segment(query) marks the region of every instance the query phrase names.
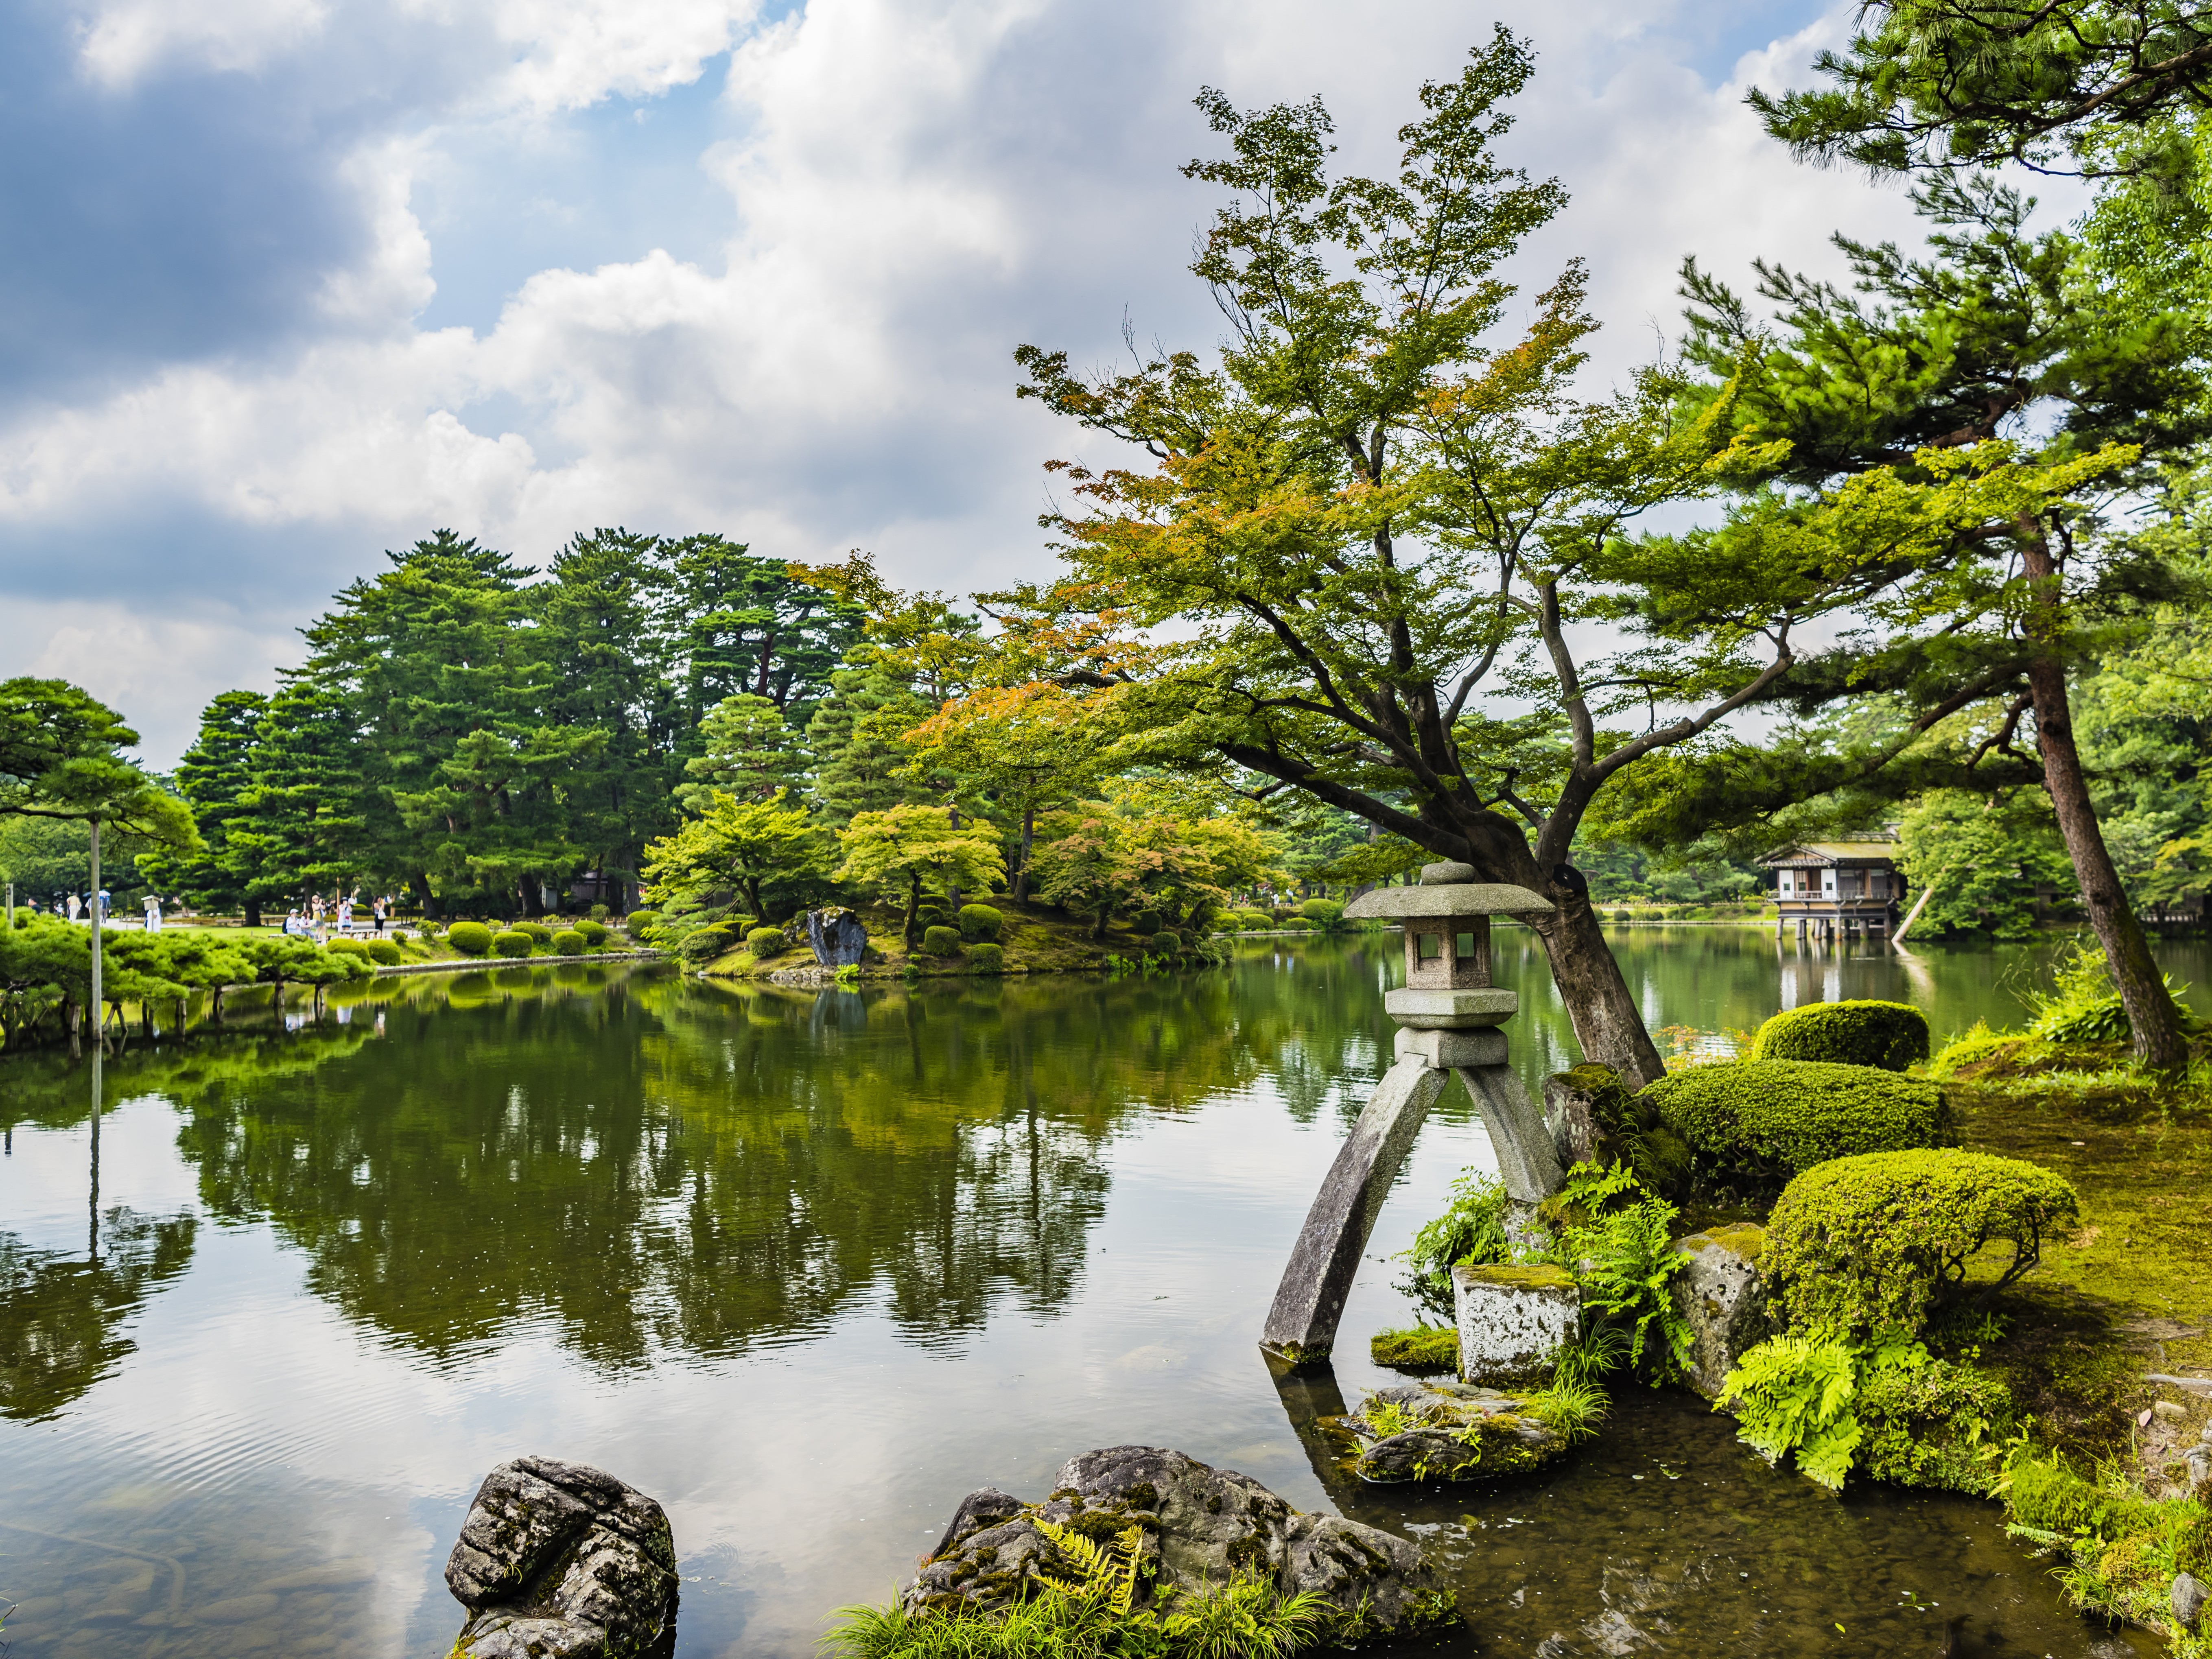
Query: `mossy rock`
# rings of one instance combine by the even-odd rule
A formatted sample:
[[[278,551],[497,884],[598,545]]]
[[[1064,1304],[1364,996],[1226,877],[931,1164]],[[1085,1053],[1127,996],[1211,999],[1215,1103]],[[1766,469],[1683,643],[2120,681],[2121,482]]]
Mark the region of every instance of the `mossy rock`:
[[[1405,1385],[1380,1389],[1364,1402],[1359,1413],[1324,1421],[1322,1425],[1349,1438],[1354,1473],[1377,1484],[1485,1481],[1528,1475],[1556,1462],[1571,1449],[1571,1438],[1545,1421],[1536,1407],[1541,1396],[1528,1393],[1506,1393],[1449,1382],[1429,1385]]]
[[[1564,1268],[1551,1263],[1518,1264],[1472,1264],[1462,1268],[1470,1278],[1516,1289],[1571,1289],[1577,1284],[1573,1275]]]
[[[1778,1060],[1826,1062],[1870,1066],[1900,1073],[1930,1055],[1929,1028],[1924,1014],[1909,1005],[1885,1000],[1863,1000],[1811,1004],[1775,1014],[1760,1026],[1747,1058],[1754,1060]]]
[[[1457,1371],[1459,1361],[1458,1335],[1455,1328],[1423,1326],[1381,1332],[1370,1338],[1370,1358],[1376,1365],[1407,1372]]]

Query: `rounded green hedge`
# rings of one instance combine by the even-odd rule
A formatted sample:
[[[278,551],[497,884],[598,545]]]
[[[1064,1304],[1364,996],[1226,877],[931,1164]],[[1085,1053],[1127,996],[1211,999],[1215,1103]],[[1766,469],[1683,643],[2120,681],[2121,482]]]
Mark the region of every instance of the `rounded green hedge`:
[[[325,947],[330,953],[352,956],[367,958],[369,954],[368,942],[342,936],[329,941]]]
[[[924,932],[922,948],[927,954],[940,957],[951,957],[960,953],[963,943],[959,931],[951,927],[932,926]]]
[[[996,943],[981,942],[967,946],[966,959],[971,971],[981,974],[996,974],[1004,972],[1004,949]]]
[[[1899,1073],[1930,1055],[1929,1021],[1918,1009],[1897,1002],[1866,1000],[1812,1004],[1777,1013],[1760,1026],[1747,1057],[1753,1060],[1778,1060],[1828,1062],[1871,1066]]]
[[[1320,897],[1306,899],[1299,907],[1300,914],[1312,925],[1323,928],[1332,927],[1341,922],[1345,906],[1339,902]]]
[[[685,935],[678,948],[684,959],[694,962],[709,961],[733,949],[739,944],[742,936],[732,924],[722,922],[699,928]]]
[[[489,946],[493,953],[501,957],[513,958],[526,957],[531,954],[536,942],[530,934],[517,929],[510,928],[492,935]]]
[[[510,923],[507,931],[522,933],[538,945],[549,944],[553,935],[553,929],[544,924],[530,921],[521,921]]]
[[[574,926],[574,931],[580,934],[591,947],[595,949],[604,945],[609,935],[609,929],[598,920],[579,920]],[[602,905],[594,908],[605,909]]]
[[[631,912],[623,919],[623,926],[634,937],[645,940],[663,921],[662,913],[647,907]]]
[[[758,927],[750,930],[745,936],[746,946],[757,959],[766,959],[778,954],[784,947],[786,941],[782,930],[771,927]]]
[[[958,927],[964,939],[972,942],[996,941],[1001,936],[1004,922],[1003,914],[994,907],[978,903],[963,905],[958,913]]]
[[[1291,931],[1306,931],[1313,929],[1315,924],[1303,915],[1293,915],[1282,919],[1277,925],[1279,929]]]
[[[586,947],[586,942],[583,934],[574,928],[559,930],[551,935],[550,944],[552,953],[561,956],[573,956],[583,954]]]
[[[1740,1060],[1694,1066],[1650,1084],[1639,1097],[1656,1107],[1662,1123],[1680,1136],[1691,1150],[1692,1185],[1705,1192],[1731,1191],[1745,1200],[1771,1195],[1803,1171],[1836,1158],[1943,1146],[1954,1138],[1948,1101],[1937,1084],[1870,1067],[1796,1060]]]
[[[2051,1171],[2021,1160],[1951,1148],[1847,1156],[1813,1168],[1790,1183],[1769,1218],[1769,1249],[1763,1263],[1794,1326],[1846,1335],[1917,1328],[1939,1304],[1958,1299],[1970,1260],[1987,1243],[2008,1242],[2014,1252],[1990,1293],[2035,1265],[2045,1235],[2078,1220],[2078,1200],[2070,1184]]]
[[[493,940],[492,931],[483,924],[472,921],[461,921],[452,924],[445,936],[449,945],[462,955],[475,957],[483,957],[491,950]]]
[[[380,965],[398,965],[403,959],[403,953],[395,939],[380,939],[370,941],[367,945],[366,953],[370,960]]]

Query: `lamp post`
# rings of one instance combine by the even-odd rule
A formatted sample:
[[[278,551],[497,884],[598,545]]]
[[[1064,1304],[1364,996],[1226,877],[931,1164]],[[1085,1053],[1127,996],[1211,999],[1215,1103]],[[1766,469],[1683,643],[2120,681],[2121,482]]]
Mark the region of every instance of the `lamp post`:
[[[1396,1024],[1394,1060],[1337,1156],[1309,1213],[1267,1317],[1261,1344],[1295,1364],[1319,1361],[1331,1352],[1339,1320],[1379,1209],[1429,1110],[1453,1074],[1467,1087],[1495,1149],[1509,1198],[1526,1208],[1557,1190],[1563,1178],[1558,1151],[1540,1112],[1509,1066],[1504,1025],[1517,1011],[1517,995],[1492,983],[1490,952],[1491,917],[1548,913],[1550,901],[1516,885],[1477,883],[1470,866],[1442,862],[1424,866],[1419,885],[1377,889],[1352,901],[1346,919],[1396,919],[1405,925],[1406,984],[1386,994],[1384,1008]]]

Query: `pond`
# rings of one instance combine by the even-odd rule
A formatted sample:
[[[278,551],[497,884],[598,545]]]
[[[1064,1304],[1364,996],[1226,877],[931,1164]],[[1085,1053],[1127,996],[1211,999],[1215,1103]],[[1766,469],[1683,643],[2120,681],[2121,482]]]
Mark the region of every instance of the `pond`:
[[[965,981],[857,993],[720,989],[654,966],[568,967],[384,979],[337,997],[324,1024],[243,1007],[227,1036],[143,1040],[110,1062],[94,1195],[84,1065],[37,1053],[0,1066],[0,1595],[14,1601],[7,1659],[439,1656],[460,1624],[440,1572],[477,1480],[491,1464],[528,1451],[602,1465],[663,1500],[684,1561],[679,1654],[807,1655],[835,1606],[887,1595],[975,1486],[1041,1497],[1067,1456],[1121,1442],[1167,1444],[1254,1476],[1287,1498],[1419,1535],[1459,1587],[1468,1629],[1445,1649],[1506,1655],[1935,1653],[1945,1619],[1967,1613],[1968,1652],[2069,1656],[2154,1650],[2080,1620],[1986,1504],[1875,1492],[1837,1499],[1753,1456],[1693,1397],[1623,1390],[1608,1434],[1544,1485],[1437,1494],[1348,1486],[1304,1430],[1376,1382],[1363,1338],[1407,1317],[1389,1260],[1488,1144],[1455,1087],[1425,1128],[1346,1311],[1334,1376],[1279,1385],[1255,1346],[1260,1322],[1306,1205],[1387,1053],[1395,936],[1244,942],[1230,968],[1169,979]],[[1940,1030],[2012,1018],[2047,950],[1804,949],[1747,929],[1624,930],[1615,945],[1654,1026],[1748,1028],[1782,1000],[1893,994],[1928,1006]],[[1532,935],[1500,930],[1499,977],[1523,992],[1516,1059],[1531,1082],[1575,1057]],[[2202,941],[2161,947],[2177,979],[2210,979]]]

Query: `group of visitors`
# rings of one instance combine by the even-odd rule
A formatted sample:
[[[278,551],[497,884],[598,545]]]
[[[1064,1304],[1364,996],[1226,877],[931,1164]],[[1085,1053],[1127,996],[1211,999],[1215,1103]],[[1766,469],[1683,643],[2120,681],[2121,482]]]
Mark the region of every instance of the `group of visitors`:
[[[283,933],[325,940],[334,937],[349,937],[359,932],[369,932],[380,938],[394,908],[391,896],[375,897],[364,908],[355,893],[326,899],[322,895],[311,896],[303,906],[294,907],[288,914],[283,924]]]

